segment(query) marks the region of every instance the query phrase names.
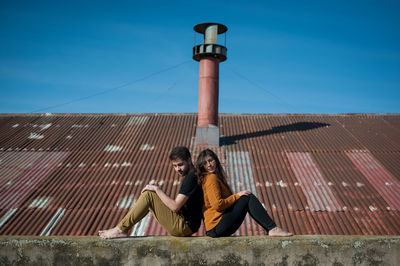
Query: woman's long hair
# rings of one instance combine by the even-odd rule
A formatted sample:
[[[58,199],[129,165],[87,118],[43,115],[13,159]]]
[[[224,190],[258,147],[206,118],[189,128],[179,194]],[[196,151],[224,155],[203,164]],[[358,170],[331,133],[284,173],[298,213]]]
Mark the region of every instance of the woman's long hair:
[[[198,182],[200,185],[204,182],[204,178],[208,173],[204,167],[206,163],[205,159],[208,155],[209,156],[214,159],[216,163],[216,167],[214,173],[222,182],[232,194],[233,194],[232,190],[229,185],[227,181],[226,175],[219,160],[217,156],[213,151],[209,149],[206,149],[201,152],[200,153],[198,157],[195,165],[197,178],[198,178]]]

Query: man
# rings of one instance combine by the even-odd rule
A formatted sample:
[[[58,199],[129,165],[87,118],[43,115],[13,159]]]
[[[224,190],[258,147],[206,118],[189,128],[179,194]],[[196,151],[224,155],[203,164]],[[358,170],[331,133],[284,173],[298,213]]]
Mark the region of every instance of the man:
[[[109,230],[99,231],[99,236],[105,239],[126,237],[129,236],[129,232],[135,224],[145,217],[149,211],[153,214],[154,218],[161,224],[164,229],[174,236],[189,236],[196,232],[200,225],[202,217],[203,195],[201,188],[197,183],[197,179],[189,150],[185,147],[175,147],[171,152],[169,158],[175,171],[183,178],[181,187],[175,199],[171,198],[162,191],[158,186],[152,185],[146,185],[143,189],[139,198],[135,204],[117,226]]]

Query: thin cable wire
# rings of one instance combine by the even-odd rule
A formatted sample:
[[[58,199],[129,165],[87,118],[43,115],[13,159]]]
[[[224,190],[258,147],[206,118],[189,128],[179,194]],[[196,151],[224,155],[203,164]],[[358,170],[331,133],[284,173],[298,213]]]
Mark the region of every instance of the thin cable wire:
[[[169,92],[177,85],[179,78],[177,80],[164,91],[164,95],[159,96],[159,97],[152,99],[151,103],[146,103],[146,108],[152,107],[153,106],[157,104],[160,100],[164,99],[166,95],[165,94],[171,93]],[[143,101],[142,103],[144,103]],[[137,106],[136,108],[138,108]]]
[[[294,106],[286,102],[286,101],[272,93],[263,87],[254,82],[242,74],[232,69],[231,67],[225,66],[226,67],[233,73],[239,77],[245,80],[251,84],[255,87],[261,90],[271,96],[277,100],[281,103],[286,105],[291,108],[293,112],[295,112],[297,108]]]
[[[30,113],[35,113],[44,111],[45,110],[52,109],[67,105],[74,103],[92,98],[97,96],[102,95],[121,88],[143,81],[152,77],[159,74],[163,73],[181,66],[187,63],[192,61],[193,60],[188,60],[178,64],[159,71],[154,72],[148,75],[138,79],[106,90],[93,94],[73,100],[63,103],[43,108],[33,111]]]

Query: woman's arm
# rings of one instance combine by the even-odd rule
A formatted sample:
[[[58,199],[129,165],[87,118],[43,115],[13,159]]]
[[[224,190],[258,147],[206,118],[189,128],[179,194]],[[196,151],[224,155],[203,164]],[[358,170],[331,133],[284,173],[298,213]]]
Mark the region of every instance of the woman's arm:
[[[203,187],[204,191],[207,195],[212,209],[214,209],[217,211],[221,212],[233,205],[240,196],[237,194],[233,194],[225,198],[222,197],[222,192],[220,187],[224,185],[218,180],[218,178],[215,174],[211,174],[206,177],[205,182]]]

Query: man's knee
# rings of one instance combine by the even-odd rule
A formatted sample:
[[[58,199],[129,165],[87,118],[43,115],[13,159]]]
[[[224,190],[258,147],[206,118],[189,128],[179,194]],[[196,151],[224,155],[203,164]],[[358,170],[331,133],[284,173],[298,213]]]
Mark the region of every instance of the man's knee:
[[[145,190],[147,191],[142,192],[140,196],[140,197],[151,198],[155,198],[153,197],[158,196],[156,192],[152,191]]]

